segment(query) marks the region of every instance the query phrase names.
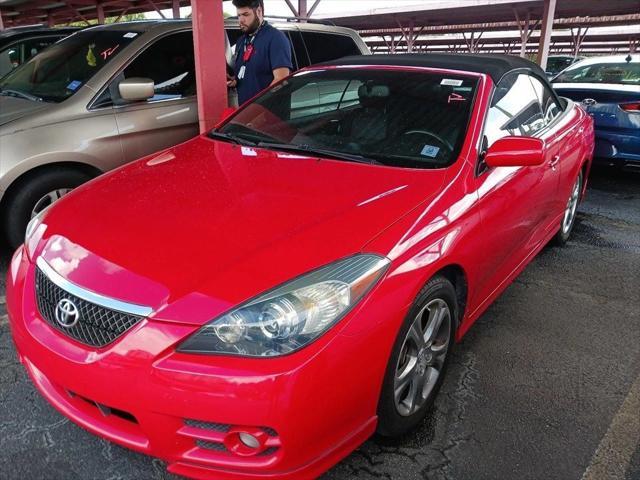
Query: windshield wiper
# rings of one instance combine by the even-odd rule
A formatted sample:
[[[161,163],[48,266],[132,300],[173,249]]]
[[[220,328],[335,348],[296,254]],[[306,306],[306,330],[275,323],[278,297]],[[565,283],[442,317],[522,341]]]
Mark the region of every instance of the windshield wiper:
[[[262,148],[278,150],[289,152],[300,153],[308,155],[312,155],[353,162],[374,165],[382,165],[382,163],[370,158],[355,154],[351,154],[342,152],[305,145],[301,145],[281,143],[260,142],[256,145]]]
[[[237,136],[231,134],[215,131],[210,131],[208,134],[209,138],[231,142],[239,145],[246,146],[256,146],[256,143],[246,139],[241,138]]]
[[[0,95],[10,96],[29,100],[34,101],[42,102],[44,100],[37,96],[16,90],[8,89],[0,89]]]

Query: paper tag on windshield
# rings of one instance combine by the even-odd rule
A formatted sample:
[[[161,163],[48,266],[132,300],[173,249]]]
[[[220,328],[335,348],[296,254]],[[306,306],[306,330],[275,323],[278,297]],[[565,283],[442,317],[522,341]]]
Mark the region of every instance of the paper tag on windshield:
[[[458,87],[462,85],[463,84],[463,80],[455,79],[446,79],[446,78],[441,81],[440,85],[447,86],[451,86]]]
[[[242,154],[245,156],[253,156],[253,157],[257,156],[257,152],[252,148],[244,146],[242,146],[241,149]]]
[[[125,34],[122,36],[125,38],[134,38],[139,34],[135,32],[129,32]]]
[[[421,155],[429,157],[434,158],[438,155],[440,148],[435,146],[429,145],[425,145],[421,152]]]

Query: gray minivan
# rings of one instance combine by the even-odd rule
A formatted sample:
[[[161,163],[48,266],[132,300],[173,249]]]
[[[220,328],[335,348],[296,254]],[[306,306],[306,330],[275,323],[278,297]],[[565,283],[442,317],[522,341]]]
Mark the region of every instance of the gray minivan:
[[[104,172],[133,160],[184,141],[198,134],[198,120],[192,28],[189,20],[160,20],[104,25],[82,30],[48,48],[0,80],[0,230],[11,247],[21,244],[26,226],[30,219],[73,188]],[[356,32],[349,29],[318,24],[283,21],[273,23],[291,39],[294,68],[298,69],[313,64],[354,54],[369,54],[368,49]],[[227,64],[231,61],[233,48],[241,33],[235,21],[226,24],[227,40]]]

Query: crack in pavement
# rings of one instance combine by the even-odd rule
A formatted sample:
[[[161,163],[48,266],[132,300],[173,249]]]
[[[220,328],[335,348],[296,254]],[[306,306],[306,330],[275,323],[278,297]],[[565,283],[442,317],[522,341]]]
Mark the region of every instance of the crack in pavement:
[[[66,424],[70,421],[66,418],[62,418],[62,419],[50,424],[42,425],[30,425],[24,428],[22,431],[15,435],[9,435],[5,436],[0,439],[0,445],[4,444],[9,440],[17,440],[24,439],[28,435],[32,433],[47,432]]]

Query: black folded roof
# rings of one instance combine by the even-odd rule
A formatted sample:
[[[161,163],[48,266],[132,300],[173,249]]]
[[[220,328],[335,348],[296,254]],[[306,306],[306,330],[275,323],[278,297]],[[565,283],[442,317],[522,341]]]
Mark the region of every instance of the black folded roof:
[[[429,67],[483,73],[489,75],[496,84],[506,73],[513,70],[524,69],[534,72],[542,79],[546,79],[545,73],[537,64],[517,56],[493,54],[450,54],[429,53],[425,54],[396,54],[352,56],[321,64],[326,66],[335,65],[379,65],[406,66]]]

